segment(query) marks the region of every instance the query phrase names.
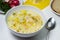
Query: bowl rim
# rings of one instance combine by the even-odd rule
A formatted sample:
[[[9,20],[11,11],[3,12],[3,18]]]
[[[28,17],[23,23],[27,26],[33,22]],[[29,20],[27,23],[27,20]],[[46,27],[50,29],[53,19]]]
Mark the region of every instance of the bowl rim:
[[[30,33],[24,34],[26,33],[21,33],[17,32],[12,29],[8,27],[9,25],[7,23],[7,16],[9,15],[7,15],[9,11],[10,11],[18,7],[20,7],[25,6],[26,8],[26,6],[31,7],[32,7],[38,10],[42,13],[43,13],[41,10],[36,7],[29,5],[19,5],[21,6],[17,6],[12,8],[6,12],[5,20],[8,28],[10,30],[16,33],[24,35],[35,34],[34,33],[40,32],[40,30],[42,30],[45,24],[44,20],[43,23],[42,27],[37,31],[32,33]]]

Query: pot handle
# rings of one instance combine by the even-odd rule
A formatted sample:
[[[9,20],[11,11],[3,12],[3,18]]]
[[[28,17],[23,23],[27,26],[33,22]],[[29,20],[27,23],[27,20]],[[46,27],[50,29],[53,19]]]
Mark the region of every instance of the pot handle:
[[[49,29],[49,31],[54,29],[56,25],[56,23],[55,19],[51,17],[52,18],[49,18],[45,25],[45,27],[48,31]]]

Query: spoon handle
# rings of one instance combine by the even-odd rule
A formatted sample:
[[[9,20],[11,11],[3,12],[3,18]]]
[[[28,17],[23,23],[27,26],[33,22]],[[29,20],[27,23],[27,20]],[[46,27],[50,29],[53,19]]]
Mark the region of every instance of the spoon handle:
[[[49,40],[50,32],[49,30],[47,33],[47,35],[46,40]]]

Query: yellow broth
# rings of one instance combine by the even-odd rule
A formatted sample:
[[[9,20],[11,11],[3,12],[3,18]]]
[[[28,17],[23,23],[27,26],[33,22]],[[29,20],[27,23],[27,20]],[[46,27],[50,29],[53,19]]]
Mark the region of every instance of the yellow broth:
[[[17,12],[15,12],[12,14],[8,16],[7,21],[9,28],[17,32],[24,34],[33,33],[41,29],[43,24],[43,22],[42,17],[38,14],[30,10],[21,10]]]

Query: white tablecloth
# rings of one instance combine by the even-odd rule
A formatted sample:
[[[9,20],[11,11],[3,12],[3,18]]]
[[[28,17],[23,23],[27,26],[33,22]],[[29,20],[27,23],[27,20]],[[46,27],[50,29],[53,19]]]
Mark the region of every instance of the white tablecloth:
[[[0,40],[44,40],[43,36],[38,35],[37,37],[25,39],[16,37],[12,35],[6,26],[5,19],[5,15],[1,15],[0,13]],[[56,21],[56,25],[55,29],[50,32],[49,40],[60,40],[60,17],[53,13],[50,7],[47,7],[47,8],[43,10],[43,11],[46,16],[45,16],[47,19],[51,17],[54,17]],[[42,34],[43,34],[43,33],[42,32]]]

